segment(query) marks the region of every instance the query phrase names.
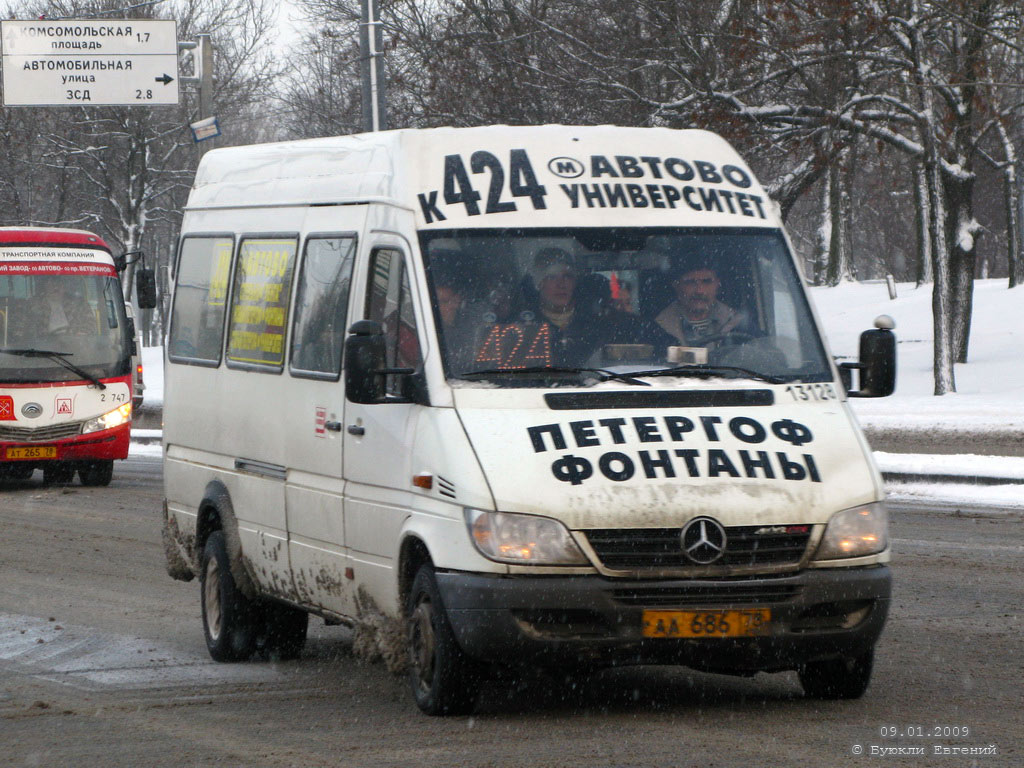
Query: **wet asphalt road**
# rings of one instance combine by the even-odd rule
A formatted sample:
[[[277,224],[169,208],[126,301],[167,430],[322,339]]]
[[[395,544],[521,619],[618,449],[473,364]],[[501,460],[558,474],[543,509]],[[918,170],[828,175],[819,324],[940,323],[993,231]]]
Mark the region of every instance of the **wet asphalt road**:
[[[418,714],[402,680],[352,656],[349,630],[313,620],[308,648],[299,662],[217,665],[208,658],[202,638],[197,583],[174,582],[165,574],[159,534],[160,468],[158,460],[134,458],[118,465],[110,488],[43,488],[36,480],[0,486],[0,764],[15,766],[799,766],[1016,766],[1024,764],[1024,619],[1024,518],[963,511],[894,508],[894,605],[878,653],[874,682],[863,699],[849,703],[804,700],[794,673],[733,679],[664,667],[621,670],[571,682],[537,678],[496,685],[486,693],[474,717],[430,718]],[[996,754],[936,754],[935,748],[995,748]]]

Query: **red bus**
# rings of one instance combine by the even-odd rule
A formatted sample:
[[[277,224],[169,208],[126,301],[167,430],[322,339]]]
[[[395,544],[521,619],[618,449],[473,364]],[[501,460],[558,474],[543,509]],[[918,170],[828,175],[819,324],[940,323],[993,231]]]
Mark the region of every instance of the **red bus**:
[[[77,471],[83,485],[102,486],[111,482],[114,461],[128,456],[132,407],[132,356],[135,351],[134,327],[127,317],[118,271],[125,267],[126,257],[114,257],[104,240],[84,230],[0,227],[0,480],[29,479],[36,468],[42,469],[44,484],[69,484]],[[140,269],[137,275],[140,306],[154,306],[152,271]]]

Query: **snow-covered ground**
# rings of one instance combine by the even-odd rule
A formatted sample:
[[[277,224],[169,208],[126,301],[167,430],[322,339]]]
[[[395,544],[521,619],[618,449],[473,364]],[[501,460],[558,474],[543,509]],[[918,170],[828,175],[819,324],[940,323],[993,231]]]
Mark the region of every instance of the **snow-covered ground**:
[[[946,431],[951,439],[961,433],[1018,430],[1024,440],[1024,287],[1009,290],[1005,279],[976,281],[969,362],[955,366],[957,392],[936,398],[933,394],[932,353],[931,285],[897,284],[897,298],[891,301],[885,283],[847,283],[834,288],[813,288],[811,293],[834,355],[854,360],[858,353],[860,332],[873,327],[874,318],[885,313],[896,321],[898,368],[896,393],[888,398],[850,400],[855,412],[864,426],[912,431]],[[980,504],[1006,508],[1024,509],[1024,458],[971,456],[965,444],[965,454],[949,456],[888,454],[879,453],[875,456],[883,471],[919,474],[961,475],[988,474],[1018,480],[1014,486],[985,486],[915,482],[890,485],[892,499],[941,499],[948,503]],[[162,347],[144,348],[145,407],[159,407],[163,401]],[[133,445],[132,452],[138,455],[159,455],[159,445]]]

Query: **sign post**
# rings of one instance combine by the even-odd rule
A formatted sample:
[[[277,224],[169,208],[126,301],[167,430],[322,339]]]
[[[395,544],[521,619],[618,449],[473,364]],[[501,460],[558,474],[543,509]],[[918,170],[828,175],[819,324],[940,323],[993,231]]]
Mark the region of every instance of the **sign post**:
[[[2,42],[3,102],[5,106],[144,106],[177,104],[179,100],[176,21],[170,20],[118,19],[114,20],[80,20],[0,21],[0,38]]]
[[[363,131],[372,132],[385,130],[386,126],[384,73],[381,50],[383,38],[377,0],[362,0],[362,18],[360,29],[362,96],[362,113]]]

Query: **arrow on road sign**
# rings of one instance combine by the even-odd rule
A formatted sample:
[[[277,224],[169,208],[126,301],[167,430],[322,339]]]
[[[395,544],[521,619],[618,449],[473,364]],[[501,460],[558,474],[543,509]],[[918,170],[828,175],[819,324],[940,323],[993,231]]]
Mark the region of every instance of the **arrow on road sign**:
[[[166,85],[172,82],[175,79],[165,73],[162,77],[156,77],[154,81],[161,82]]]

